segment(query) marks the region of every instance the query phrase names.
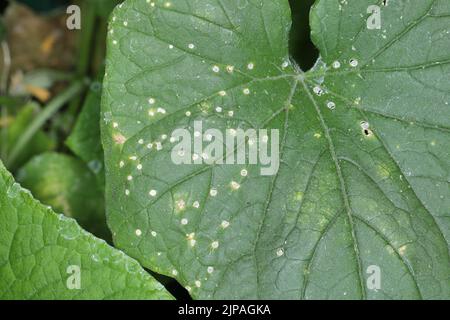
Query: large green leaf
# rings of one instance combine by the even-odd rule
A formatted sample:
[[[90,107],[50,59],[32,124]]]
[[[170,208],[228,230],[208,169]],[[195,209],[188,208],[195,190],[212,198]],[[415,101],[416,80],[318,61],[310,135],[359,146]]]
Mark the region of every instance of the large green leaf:
[[[289,58],[288,43],[290,12],[287,0],[184,0],[162,1],[128,0],[114,11],[110,26],[107,69],[104,84],[102,138],[105,149],[108,217],[117,245],[146,266],[160,273],[175,276],[197,298],[323,298],[358,299],[409,298],[413,299],[450,298],[450,106],[450,89],[447,77],[450,70],[450,4],[438,0],[380,1],[382,29],[367,29],[368,8],[374,0],[343,1],[320,0],[311,11],[312,36],[323,57],[310,72],[302,73]],[[258,165],[245,166],[249,174],[241,176],[242,165],[174,165],[170,158],[172,144],[167,138],[177,127],[192,130],[194,120],[203,120],[203,128],[264,128],[280,130],[281,167],[275,176],[261,176]],[[381,271],[381,289],[367,286],[374,265]],[[162,145],[148,149],[147,144]]]
[[[136,261],[132,259],[81,229],[74,220],[61,215],[56,215],[52,210],[33,199],[29,192],[20,187],[0,162],[0,299],[166,299],[171,297],[160,284],[144,271]],[[73,277],[79,276],[79,282]]]

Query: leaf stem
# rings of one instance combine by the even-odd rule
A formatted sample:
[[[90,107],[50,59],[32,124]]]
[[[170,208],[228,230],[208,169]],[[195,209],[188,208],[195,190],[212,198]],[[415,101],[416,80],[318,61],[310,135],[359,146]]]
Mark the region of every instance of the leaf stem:
[[[84,3],[83,12],[87,13],[83,16],[82,25],[82,31],[79,35],[79,41],[80,45],[78,55],[76,70],[76,76],[83,77],[87,75],[90,67],[92,53],[94,29],[96,24],[96,14],[92,4],[91,5],[88,1]],[[66,117],[71,117],[71,124],[75,118],[79,108],[81,104],[81,97],[76,97],[69,105],[66,115]]]
[[[21,153],[24,148],[36,133],[47,121],[50,118],[62,107],[71,99],[79,93],[84,87],[84,81],[80,79],[77,79],[63,92],[52,100],[39,114],[32,122],[18,140],[12,149],[10,154],[6,162],[9,166],[16,161],[18,157]]]
[[[3,70],[1,75],[0,84],[0,95],[6,95],[8,91],[8,81],[11,64],[11,59],[9,47],[7,41],[2,41],[1,46],[3,54]],[[7,151],[8,130],[8,126],[6,123],[1,130],[1,140],[2,140],[0,153],[2,159],[5,159]],[[8,111],[6,106],[1,106],[1,117],[5,120],[8,116]]]

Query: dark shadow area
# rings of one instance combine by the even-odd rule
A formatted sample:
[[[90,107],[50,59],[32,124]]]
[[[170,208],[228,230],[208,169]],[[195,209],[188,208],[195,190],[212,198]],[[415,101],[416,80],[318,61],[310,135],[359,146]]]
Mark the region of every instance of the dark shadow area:
[[[7,1],[3,1],[1,2],[0,3],[0,14],[3,14],[8,4],[8,2]]]
[[[168,290],[177,300],[186,301],[192,300],[187,290],[179,284],[176,280],[166,276],[162,275],[161,275],[150,270],[146,269],[147,273],[148,272]]]
[[[309,13],[314,0],[289,0],[291,6],[292,16],[292,29],[290,35],[290,53],[292,57],[297,63],[303,71],[308,71],[315,63],[318,57],[319,53],[318,51],[312,42],[310,36]]]
[[[20,2],[28,6],[34,10],[36,12],[43,12],[45,13],[56,9],[65,8],[70,4],[70,0],[38,0],[40,1],[32,0],[21,0],[17,1]]]

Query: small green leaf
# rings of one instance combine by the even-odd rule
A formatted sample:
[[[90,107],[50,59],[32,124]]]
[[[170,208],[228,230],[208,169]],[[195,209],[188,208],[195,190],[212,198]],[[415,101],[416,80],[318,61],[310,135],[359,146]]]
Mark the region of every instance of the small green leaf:
[[[109,239],[110,236],[106,224],[104,208],[104,198],[102,190],[98,185],[95,176],[82,161],[70,156],[56,153],[46,153],[35,157],[22,168],[18,173],[18,181],[24,187],[31,191],[35,198],[42,202],[43,204],[51,206],[54,211],[59,212],[63,212],[66,216],[74,218],[84,229],[103,239]]]
[[[75,126],[72,132],[66,141],[66,145],[79,157],[80,157],[97,176],[101,188],[104,188],[104,160],[103,151],[100,138],[100,110],[101,88],[101,84],[97,82],[94,82],[85,101],[81,112],[78,118]]]
[[[444,0],[399,1],[379,1],[382,20],[381,29],[367,29],[368,10],[376,0],[345,1],[318,0],[311,12],[312,36],[323,57],[313,69],[304,73],[289,58],[288,37],[291,21],[288,0],[180,0],[164,1],[128,0],[113,12],[110,25],[106,71],[102,103],[102,139],[105,150],[107,214],[116,245],[149,268],[163,274],[175,276],[191,293],[194,298],[273,299],[450,299],[450,89],[448,79],[450,68],[450,7]],[[175,129],[185,128],[194,136],[193,121],[202,121],[204,129],[278,129],[280,133],[280,168],[275,176],[260,176],[261,165],[175,165],[171,159],[172,144],[169,138]],[[376,269],[380,277],[380,286],[371,284]]]
[[[0,162],[0,299],[167,299],[171,298],[164,288],[142,269],[137,262],[81,229],[74,220],[58,215],[32,198],[29,192],[20,187]]]

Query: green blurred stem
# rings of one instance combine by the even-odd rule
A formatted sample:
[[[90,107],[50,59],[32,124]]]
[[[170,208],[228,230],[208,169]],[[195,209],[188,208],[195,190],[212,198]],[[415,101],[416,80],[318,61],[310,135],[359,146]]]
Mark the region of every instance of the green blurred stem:
[[[85,7],[83,11],[83,18],[80,35],[80,48],[78,56],[78,60],[76,72],[77,72],[78,76],[84,76],[87,72],[89,68],[93,41],[94,29],[96,20],[96,16],[95,11],[91,6],[88,1],[84,1]]]
[[[9,47],[7,41],[1,41],[1,45],[3,56],[3,68],[0,81],[0,96],[6,96],[8,89],[8,81],[11,64],[11,59]],[[7,149],[8,129],[8,125],[5,124],[1,129],[1,142],[2,140],[1,147],[1,158],[5,160]],[[8,111],[6,106],[1,106],[1,117],[5,120],[8,116]]]
[[[80,45],[79,49],[77,62],[76,71],[77,76],[82,77],[86,76],[89,70],[91,60],[92,52],[92,47],[94,35],[94,30],[96,22],[96,14],[94,9],[88,1],[83,1],[84,6],[82,10],[83,14],[80,35]],[[81,102],[81,97],[76,97],[69,105],[66,116],[71,117],[75,119],[77,113]]]
[[[84,86],[84,82],[81,80],[75,80],[66,90],[57,96],[44,108],[27,128],[25,132],[21,136],[16,143],[12,149],[6,161],[7,165],[11,165],[15,161],[32,138],[51,117],[61,108],[69,101],[83,90]]]

